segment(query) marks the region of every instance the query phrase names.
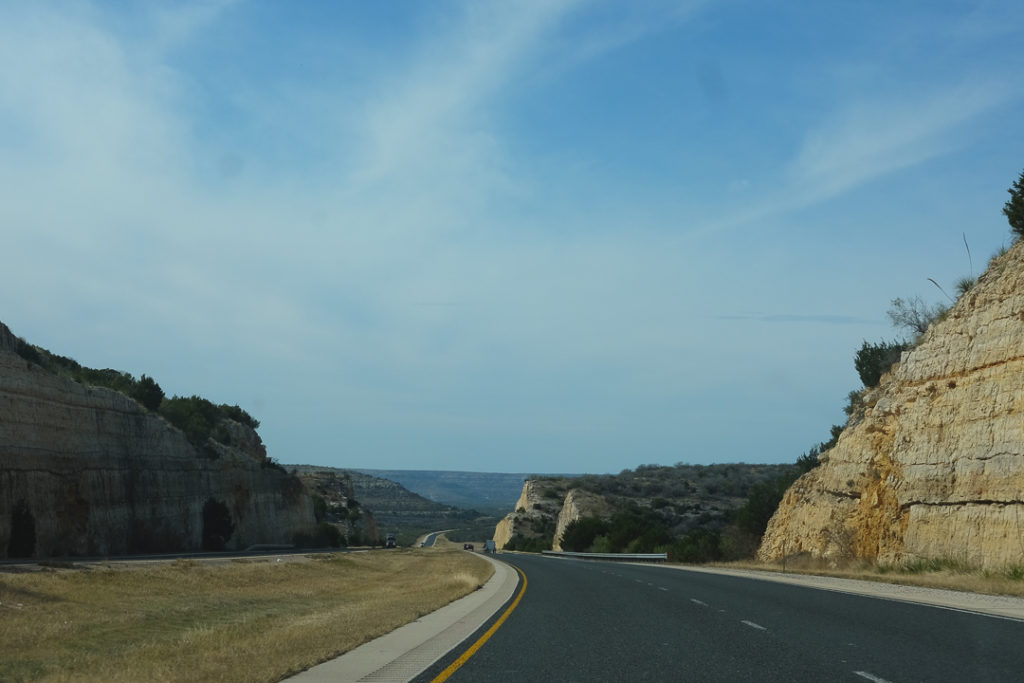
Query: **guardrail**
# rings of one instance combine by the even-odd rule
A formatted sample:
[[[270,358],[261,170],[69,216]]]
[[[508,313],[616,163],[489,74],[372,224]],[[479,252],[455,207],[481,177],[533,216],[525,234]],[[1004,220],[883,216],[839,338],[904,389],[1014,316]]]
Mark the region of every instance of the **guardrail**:
[[[577,558],[582,559],[591,559],[621,561],[637,561],[660,562],[667,561],[667,553],[592,553],[570,552],[545,550],[541,553],[546,555]]]

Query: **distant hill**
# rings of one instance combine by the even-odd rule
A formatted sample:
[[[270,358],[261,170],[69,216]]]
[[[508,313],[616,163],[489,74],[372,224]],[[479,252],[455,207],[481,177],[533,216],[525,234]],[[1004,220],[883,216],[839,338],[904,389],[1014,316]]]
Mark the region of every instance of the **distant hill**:
[[[481,515],[475,510],[469,510],[446,503],[436,502],[407,489],[404,485],[388,478],[363,471],[304,465],[288,465],[289,469],[304,477],[326,478],[332,481],[336,476],[350,482],[352,495],[360,508],[370,511],[375,521],[380,534],[397,533],[401,544],[409,544],[420,534],[430,531],[473,526]]]
[[[613,475],[547,476],[528,480],[510,512],[498,523],[493,536],[499,548],[532,551],[548,549],[605,552],[668,552],[672,558],[687,561],[741,559],[753,553],[757,539],[734,521],[753,493],[769,490],[785,477],[787,485],[798,472],[798,465],[762,465],[741,463],[694,465],[680,463],[673,466],[645,465]],[[582,519],[585,528],[574,529],[567,548],[562,544],[569,525]]]
[[[512,508],[519,497],[524,483],[531,475],[520,473],[488,473],[457,471],[415,470],[384,470],[360,469],[355,471],[393,481],[418,494],[438,503],[503,515]]]

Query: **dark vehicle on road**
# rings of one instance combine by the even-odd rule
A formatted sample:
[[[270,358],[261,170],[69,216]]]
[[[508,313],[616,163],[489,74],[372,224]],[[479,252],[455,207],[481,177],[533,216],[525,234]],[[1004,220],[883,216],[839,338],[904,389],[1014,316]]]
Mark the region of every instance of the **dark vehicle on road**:
[[[471,543],[465,543],[463,549],[466,550],[473,551],[475,546]]]
[[[396,537],[394,533],[389,533],[386,537],[385,544],[385,548],[397,548],[397,542]]]

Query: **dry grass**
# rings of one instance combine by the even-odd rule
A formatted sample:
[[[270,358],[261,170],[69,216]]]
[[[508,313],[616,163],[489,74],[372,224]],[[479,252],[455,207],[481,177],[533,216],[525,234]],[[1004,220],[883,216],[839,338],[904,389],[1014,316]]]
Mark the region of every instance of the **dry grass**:
[[[490,563],[462,552],[400,550],[387,552],[317,555],[295,561],[250,560],[214,565],[185,560],[156,566],[66,570],[0,574],[0,681],[275,681],[338,655],[428,613],[478,588],[494,573]]]
[[[768,564],[753,562],[738,562],[717,564],[712,566],[773,572],[785,572],[872,581],[886,583],[945,589],[993,595],[1024,597],[1024,567],[1010,567],[1003,571],[983,571],[956,561],[936,559],[908,563],[896,566],[882,566],[864,562],[849,562],[845,566],[833,567],[822,561],[804,557],[788,558],[785,568],[780,564]]]

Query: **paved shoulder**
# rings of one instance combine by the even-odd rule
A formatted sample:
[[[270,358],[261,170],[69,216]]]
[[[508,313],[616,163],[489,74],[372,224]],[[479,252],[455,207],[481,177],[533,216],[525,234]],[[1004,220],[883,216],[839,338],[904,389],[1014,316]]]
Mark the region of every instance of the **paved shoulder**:
[[[356,681],[403,682],[411,680],[476,631],[512,597],[518,583],[518,574],[507,564],[482,555],[495,566],[495,574],[482,588],[436,611],[334,659],[312,668],[286,680],[307,683],[323,681]]]
[[[686,571],[716,574],[761,580],[886,599],[934,606],[949,609],[985,614],[1024,621],[1024,598],[1010,596],[992,595],[844,578],[738,569],[693,567],[665,565],[670,568]]]

